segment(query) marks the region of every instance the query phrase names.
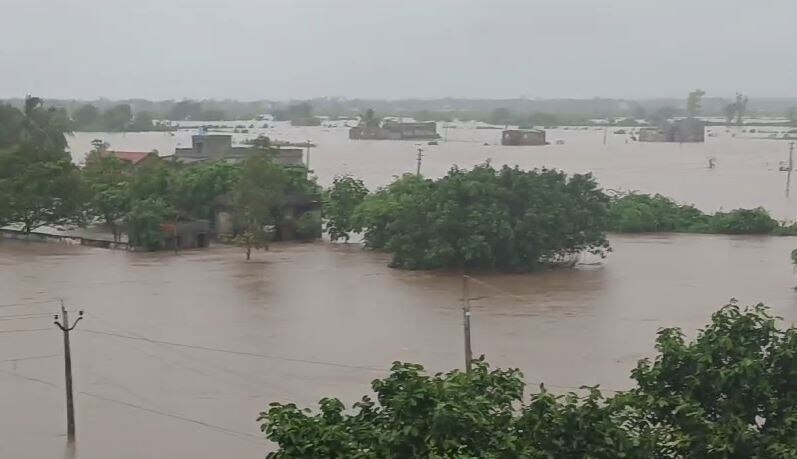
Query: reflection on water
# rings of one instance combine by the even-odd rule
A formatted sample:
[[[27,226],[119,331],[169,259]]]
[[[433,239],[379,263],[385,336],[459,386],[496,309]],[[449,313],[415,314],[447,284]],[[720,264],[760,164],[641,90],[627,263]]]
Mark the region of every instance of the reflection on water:
[[[78,458],[198,457],[262,457],[267,448],[254,420],[270,401],[294,401],[304,406],[332,393],[350,402],[369,390],[369,383],[395,360],[421,362],[434,372],[462,366],[461,278],[454,274],[398,271],[386,267],[386,256],[363,251],[354,244],[277,244],[247,264],[239,249],[224,247],[173,254],[145,254],[55,245],[0,242],[0,316],[53,312],[58,304],[39,302],[62,296],[70,308],[87,311],[73,338],[77,400]],[[495,365],[521,367],[530,385],[543,381],[555,391],[592,383],[611,390],[629,387],[628,374],[639,358],[651,355],[656,330],[663,326],[681,325],[690,334],[708,321],[710,313],[734,296],[744,303],[765,301],[789,321],[797,320],[797,300],[789,253],[797,244],[796,238],[761,238],[695,235],[611,237],[614,251],[603,265],[525,275],[477,275],[471,285],[473,316],[473,352],[486,355]],[[0,457],[29,458],[58,457],[64,449],[64,406],[60,332],[53,330],[24,333],[0,333],[0,411],[15,416],[0,416]],[[2,330],[51,328],[49,316],[0,322]],[[6,362],[19,357],[56,355],[55,358]]]

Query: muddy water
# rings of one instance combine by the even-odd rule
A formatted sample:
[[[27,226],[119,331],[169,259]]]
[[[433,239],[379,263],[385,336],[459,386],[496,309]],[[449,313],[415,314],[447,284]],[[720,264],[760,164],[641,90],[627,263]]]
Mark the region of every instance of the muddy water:
[[[0,331],[48,328],[44,331],[0,333],[0,457],[27,458],[56,457],[100,458],[185,457],[261,457],[268,447],[257,436],[256,414],[272,400],[307,404],[332,393],[350,401],[367,392],[369,382],[394,360],[421,362],[434,371],[460,366],[463,358],[459,301],[461,280],[455,275],[395,271],[385,267],[385,257],[350,246],[323,244],[279,245],[246,263],[238,249],[222,247],[179,254],[140,254],[56,245],[1,242],[0,251]],[[691,333],[708,320],[710,313],[733,296],[745,303],[765,301],[790,322],[797,319],[797,297],[790,287],[795,283],[788,255],[797,238],[681,236],[611,237],[615,251],[604,264],[531,275],[483,275],[471,284],[472,296],[483,297],[473,303],[473,346],[496,365],[521,367],[531,385],[543,381],[558,391],[588,383],[618,390],[629,386],[628,373],[638,359],[650,355],[656,329],[676,324]],[[61,296],[70,308],[88,312],[73,336],[79,444],[75,452],[65,452],[63,382],[60,333],[53,329],[49,315],[10,320],[14,315],[55,312],[56,302],[37,303]],[[155,343],[137,338],[200,346],[204,349]],[[7,360],[32,356],[45,358],[12,362]]]
[[[279,245],[247,264],[239,250],[223,247],[179,254],[140,254],[46,244],[0,243],[0,458],[37,458],[262,457],[267,449],[254,418],[271,401],[294,401],[304,406],[333,393],[350,402],[368,391],[370,381],[395,360],[421,362],[434,372],[460,366],[463,358],[459,303],[461,280],[452,274],[400,272],[386,268],[386,257],[351,246],[324,244]],[[797,297],[789,253],[797,244],[797,238],[667,235],[611,238],[615,251],[603,264],[530,275],[482,275],[471,286],[473,302],[473,346],[496,365],[521,367],[530,385],[543,381],[556,391],[591,383],[618,390],[629,386],[628,373],[638,359],[650,355],[656,330],[663,326],[681,326],[691,334],[708,320],[709,314],[733,296],[745,303],[765,301],[790,322],[797,320]],[[783,194],[784,174],[777,172],[777,162],[785,159],[786,145],[780,141],[734,137],[722,130],[703,145],[625,144],[625,136],[609,134],[604,146],[602,130],[549,130],[549,141],[564,140],[566,144],[543,147],[498,147],[499,131],[459,127],[446,130],[448,142],[424,147],[423,173],[437,177],[454,164],[467,167],[490,158],[497,164],[562,168],[570,172],[592,171],[607,188],[660,192],[710,210],[763,205],[782,218],[794,218],[796,205]],[[343,128],[293,128],[281,124],[257,131],[282,140],[314,140],[310,164],[324,185],[341,172],[362,176],[371,187],[386,184],[395,175],[415,170],[415,143],[349,141]],[[78,429],[78,449],[65,451],[62,343],[47,314],[57,309],[56,297],[87,313],[73,336]],[[70,141],[77,162],[97,136],[124,150],[159,150],[164,154],[190,141],[190,132],[129,134],[78,133]],[[717,158],[717,169],[707,170],[708,157]]]

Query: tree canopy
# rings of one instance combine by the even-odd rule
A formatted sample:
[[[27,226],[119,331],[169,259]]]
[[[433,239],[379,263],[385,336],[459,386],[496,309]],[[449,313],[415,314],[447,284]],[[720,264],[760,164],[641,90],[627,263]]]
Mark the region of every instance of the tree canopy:
[[[797,456],[797,328],[780,329],[763,304],[742,309],[733,301],[713,315],[711,323],[689,343],[679,328],[662,329],[656,341],[657,357],[640,361],[631,375],[636,384],[631,390],[605,397],[597,387],[585,388],[582,392],[559,395],[547,391],[544,385],[527,397],[522,373],[515,369],[491,369],[483,359],[477,360],[470,375],[458,370],[428,376],[421,365],[395,362],[388,376],[372,382],[375,399],[365,396],[349,409],[337,398],[322,398],[317,413],[290,404],[274,403],[258,419],[267,438],[278,444],[278,450],[267,455],[273,459],[317,457],[334,458],[430,457],[485,458],[701,458],[717,459],[768,458],[792,458]]]
[[[368,194],[368,190],[360,179],[346,175],[334,177],[332,186],[327,192],[324,209],[327,220],[326,228],[331,240],[336,241],[343,238],[347,243],[350,237],[348,233],[358,230],[355,226],[354,215],[357,208],[364,200]]]
[[[63,110],[45,107],[42,99],[30,96],[25,99],[23,112],[6,106],[0,110],[1,121],[10,123],[0,128],[0,151],[0,200],[0,223],[19,225],[26,233],[44,225],[60,225],[78,220],[83,198],[78,170],[71,162],[71,157],[66,150],[67,119]]]
[[[366,246],[393,253],[393,266],[412,269],[457,268],[495,269],[509,271],[533,270],[550,264],[569,260],[584,251],[602,255],[610,248],[602,230],[606,225],[608,197],[599,190],[595,181],[590,174],[568,176],[562,172],[547,169],[526,171],[506,166],[497,170],[488,163],[466,170],[454,168],[443,178],[435,180],[406,175],[366,198],[356,211],[356,227],[363,228]]]

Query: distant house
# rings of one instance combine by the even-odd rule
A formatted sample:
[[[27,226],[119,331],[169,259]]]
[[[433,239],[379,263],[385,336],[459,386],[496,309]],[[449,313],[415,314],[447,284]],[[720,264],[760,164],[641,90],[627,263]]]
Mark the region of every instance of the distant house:
[[[695,118],[685,118],[670,122],[670,121],[665,122],[657,127],[651,127],[641,128],[639,132],[639,141],[644,142],[705,142],[705,122]]]
[[[192,220],[188,221],[182,221],[165,223],[161,224],[161,248],[167,250],[175,249],[175,245],[178,249],[202,248],[208,246],[210,233],[210,226],[208,220]]]
[[[508,145],[517,146],[526,145],[545,145],[547,144],[545,131],[537,129],[526,129],[522,130],[518,129],[516,130],[505,130],[502,132],[501,145]]]
[[[283,219],[275,224],[275,239],[280,240],[293,240],[297,239],[296,223],[299,218],[308,213],[313,214],[321,221],[321,197],[317,195],[309,195],[289,194],[283,198],[280,213]],[[227,194],[218,197],[213,201],[214,224],[214,232],[217,237],[230,237],[236,235],[239,229],[236,224],[231,195]]]
[[[156,151],[147,152],[131,151],[113,151],[107,150],[101,152],[100,155],[104,157],[115,157],[121,161],[129,163],[133,165],[138,165],[144,162],[151,161],[156,161],[160,159]]]
[[[441,137],[436,130],[436,122],[404,122],[389,120],[384,120],[380,125],[368,125],[362,122],[349,130],[349,139],[356,139],[395,140],[434,140]]]
[[[241,162],[260,150],[251,146],[232,146],[232,136],[227,134],[198,134],[192,136],[192,147],[176,147],[174,157],[175,161],[189,164],[206,161],[223,160],[231,162]],[[276,161],[281,165],[303,165],[303,151],[298,148],[275,148],[276,154]]]

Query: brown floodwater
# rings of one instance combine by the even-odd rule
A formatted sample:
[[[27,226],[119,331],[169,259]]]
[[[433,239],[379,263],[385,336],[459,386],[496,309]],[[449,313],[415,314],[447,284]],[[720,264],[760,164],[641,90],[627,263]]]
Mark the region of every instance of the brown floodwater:
[[[247,263],[239,249],[220,246],[201,251],[146,254],[59,245],[0,241],[0,458],[14,458],[258,458],[269,449],[254,419],[273,401],[311,405],[323,396],[336,395],[350,403],[369,391],[369,381],[384,374],[394,360],[421,362],[432,372],[462,367],[461,278],[453,274],[397,271],[386,267],[389,257],[344,244],[278,244]],[[708,321],[711,313],[734,296],[745,304],[764,301],[789,323],[797,321],[797,295],[789,254],[797,245],[797,238],[690,235],[611,236],[614,252],[600,264],[526,275],[479,274],[470,285],[473,302],[473,348],[496,366],[521,367],[530,386],[543,382],[557,392],[597,383],[607,390],[627,389],[629,373],[638,359],[653,355],[653,341],[660,326],[681,326],[690,336]],[[448,142],[425,147],[424,174],[437,177],[454,164],[467,167],[490,158],[497,164],[562,168],[570,172],[593,171],[605,187],[663,193],[708,209],[764,206],[783,218],[795,217],[795,204],[783,192],[785,176],[776,165],[787,157],[785,142],[720,133],[699,145],[625,143],[625,136],[609,133],[604,146],[602,130],[549,130],[549,141],[564,140],[566,144],[543,147],[503,147],[496,145],[500,131],[460,127],[448,129]],[[324,185],[341,172],[362,176],[371,187],[388,183],[394,175],[415,170],[415,145],[410,142],[349,141],[343,128],[292,128],[279,124],[262,132],[283,140],[314,140],[310,164]],[[59,297],[70,309],[87,311],[73,335],[78,444],[75,450],[66,449],[62,342],[49,314],[57,311]],[[94,137],[104,138],[116,149],[160,149],[162,153],[189,139],[190,133],[78,134],[70,140],[78,162]],[[709,157],[718,159],[715,170],[705,168]]]
[[[0,372],[0,457],[27,458],[58,457],[99,458],[186,457],[261,457],[269,446],[258,437],[257,413],[274,400],[310,405],[323,396],[336,395],[350,402],[369,391],[369,382],[396,360],[419,362],[435,372],[463,366],[459,276],[451,274],[397,271],[386,267],[386,256],[339,244],[280,244],[246,262],[239,249],[224,247],[173,254],[147,254],[47,244],[28,244],[0,241]],[[558,392],[594,383],[612,391],[629,387],[629,373],[637,360],[650,355],[658,327],[681,326],[690,334],[708,321],[711,313],[734,296],[744,304],[763,301],[790,323],[797,318],[797,297],[789,253],[797,244],[797,238],[662,235],[610,238],[615,251],[603,264],[527,275],[479,275],[471,285],[473,301],[473,345],[475,354],[485,354],[493,365],[521,367],[530,386],[543,382]],[[69,309],[87,311],[73,335],[78,443],[76,451],[66,452],[61,333],[54,328],[50,315],[11,317],[57,311],[56,297],[63,298]]]

